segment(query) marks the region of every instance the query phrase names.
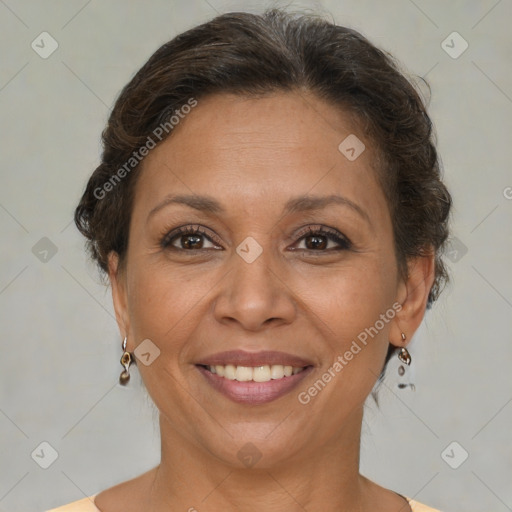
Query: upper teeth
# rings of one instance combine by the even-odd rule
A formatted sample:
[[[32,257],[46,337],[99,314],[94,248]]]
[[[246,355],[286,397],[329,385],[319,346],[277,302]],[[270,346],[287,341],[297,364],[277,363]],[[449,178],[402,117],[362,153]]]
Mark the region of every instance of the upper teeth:
[[[209,371],[229,380],[263,382],[267,382],[273,379],[280,379],[286,376],[287,377],[294,375],[305,369],[302,367],[297,367],[278,365],[267,365],[255,367],[237,366],[229,364],[225,365],[207,366]]]

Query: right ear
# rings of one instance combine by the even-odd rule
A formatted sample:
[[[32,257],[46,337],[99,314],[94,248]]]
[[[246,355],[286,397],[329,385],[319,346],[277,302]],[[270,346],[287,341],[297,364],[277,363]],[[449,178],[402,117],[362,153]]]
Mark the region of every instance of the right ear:
[[[108,255],[108,273],[112,291],[112,295],[117,324],[122,338],[128,336],[130,326],[129,323],[129,317],[127,309],[127,300],[126,285],[123,273],[120,271],[119,262],[119,256],[115,251],[111,251]]]

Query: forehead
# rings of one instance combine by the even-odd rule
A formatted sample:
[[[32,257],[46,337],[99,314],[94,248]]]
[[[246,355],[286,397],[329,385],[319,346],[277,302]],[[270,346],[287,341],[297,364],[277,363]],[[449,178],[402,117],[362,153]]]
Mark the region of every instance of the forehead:
[[[379,208],[386,207],[373,167],[374,153],[371,142],[365,139],[349,115],[308,93],[302,92],[280,92],[257,97],[249,97],[226,94],[212,95],[198,101],[198,105],[175,126],[172,134],[145,157],[136,193],[136,205],[146,210],[170,193],[193,193],[219,196],[226,206],[243,203],[248,207],[271,202],[285,203],[290,197],[300,194],[322,195],[336,193],[343,194],[378,215]],[[351,160],[339,149],[340,143],[355,135],[366,147],[357,159]]]

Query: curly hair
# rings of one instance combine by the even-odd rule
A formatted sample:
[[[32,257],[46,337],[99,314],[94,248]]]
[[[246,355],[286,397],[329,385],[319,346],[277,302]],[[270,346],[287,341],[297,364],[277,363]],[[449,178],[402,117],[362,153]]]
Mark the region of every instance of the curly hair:
[[[357,31],[335,24],[313,15],[287,13],[279,9],[271,9],[259,15],[239,12],[224,14],[179,35],[160,47],[139,70],[120,93],[102,135],[103,151],[101,162],[91,176],[75,213],[75,223],[87,240],[87,247],[105,276],[108,269],[108,253],[115,251],[123,264],[126,252],[134,192],[139,168],[133,157],[147,142],[148,138],[168,117],[190,101],[216,93],[226,92],[248,96],[280,91],[305,90],[339,108],[354,119],[375,150],[375,166],[378,179],[386,197],[392,220],[396,258],[400,276],[407,278],[407,262],[410,258],[435,253],[435,279],[428,296],[427,308],[431,307],[449,278],[442,256],[448,233],[448,222],[452,201],[450,194],[441,179],[441,169],[435,145],[432,123],[421,95],[391,55],[375,46]],[[379,383],[394,349],[390,343]],[[127,161],[133,161],[133,170],[126,170]]]

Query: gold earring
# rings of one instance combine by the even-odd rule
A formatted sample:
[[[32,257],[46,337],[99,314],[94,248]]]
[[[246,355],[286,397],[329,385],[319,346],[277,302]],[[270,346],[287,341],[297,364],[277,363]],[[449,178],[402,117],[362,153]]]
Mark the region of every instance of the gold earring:
[[[123,354],[120,360],[120,362],[124,369],[120,375],[119,379],[119,383],[123,386],[127,384],[130,379],[129,367],[132,363],[132,356],[130,352],[126,351],[127,338],[125,337],[122,343]]]
[[[401,347],[399,353],[398,352],[398,357],[401,362],[405,364],[410,365],[412,359],[408,351],[405,347]],[[406,341],[406,337],[404,333],[403,332],[401,333],[402,341]]]

